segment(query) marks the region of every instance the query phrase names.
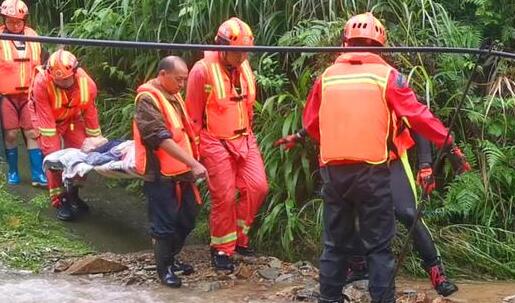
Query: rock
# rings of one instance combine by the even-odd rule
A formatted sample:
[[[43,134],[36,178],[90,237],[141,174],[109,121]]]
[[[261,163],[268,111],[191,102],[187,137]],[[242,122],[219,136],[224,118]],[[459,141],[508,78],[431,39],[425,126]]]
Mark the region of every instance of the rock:
[[[235,274],[238,278],[247,280],[248,279],[253,275],[253,270],[252,272],[251,268],[244,264],[242,264],[239,268],[236,274]]]
[[[271,268],[278,268],[278,269],[282,268],[282,262],[278,259],[274,257],[269,258],[271,259],[268,264]]]
[[[268,268],[266,268],[258,270],[258,273],[264,278],[268,280],[274,280],[279,277],[280,272],[279,269],[270,267]]]
[[[100,274],[89,274],[88,277],[92,279],[97,278],[101,278],[105,275],[102,273],[98,273]]]
[[[154,265],[147,265],[149,266],[145,266],[143,269],[147,271],[154,271],[156,270],[156,266]]]
[[[505,297],[502,302],[505,303],[515,303],[515,295],[511,295],[513,296]]]
[[[219,281],[214,281],[216,282],[206,282],[200,283],[198,287],[201,291],[208,292],[209,292],[220,289],[222,285],[221,284]]]
[[[107,273],[116,272],[122,271],[127,269],[127,266],[116,262],[111,261],[95,256],[88,256],[77,261],[72,264],[65,272],[72,275]]]
[[[285,283],[293,282],[294,278],[294,275],[292,274],[281,274],[277,279],[276,277],[275,282],[279,283],[284,282],[282,283],[287,282]]]
[[[431,303],[460,303],[463,301],[454,300],[450,298],[438,297],[431,301]]]
[[[71,262],[64,260],[59,260],[53,267],[53,272],[61,272],[65,271],[71,266]]]

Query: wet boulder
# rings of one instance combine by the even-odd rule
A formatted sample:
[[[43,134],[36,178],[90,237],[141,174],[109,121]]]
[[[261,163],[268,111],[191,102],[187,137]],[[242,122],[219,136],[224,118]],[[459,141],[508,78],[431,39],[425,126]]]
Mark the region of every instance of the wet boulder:
[[[120,263],[112,261],[96,256],[88,256],[83,258],[82,258],[72,264],[66,271],[66,273],[73,275],[93,274],[104,273],[110,273],[122,271],[128,269],[128,267]]]

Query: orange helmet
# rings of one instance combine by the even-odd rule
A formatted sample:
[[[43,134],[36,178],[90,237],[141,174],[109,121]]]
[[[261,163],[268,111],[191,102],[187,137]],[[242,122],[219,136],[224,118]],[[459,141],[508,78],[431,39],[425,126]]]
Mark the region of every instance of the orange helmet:
[[[79,64],[77,59],[71,52],[60,49],[52,54],[50,56],[47,63],[46,69],[51,78],[55,80],[61,80],[66,79],[74,75],[77,69]]]
[[[357,15],[350,18],[345,25],[343,34],[344,42],[351,39],[360,38],[370,39],[379,43],[384,46],[386,42],[386,31],[382,23],[369,12]]]
[[[24,19],[27,17],[28,13],[28,8],[26,4],[22,1],[20,0],[6,0],[4,1],[3,1],[0,7],[0,15],[11,18],[20,19]]]
[[[228,20],[222,23],[219,28],[217,34],[214,41],[218,44],[238,46],[252,46],[255,44],[253,42],[254,38],[253,34],[249,26],[244,22],[238,18],[233,17]]]

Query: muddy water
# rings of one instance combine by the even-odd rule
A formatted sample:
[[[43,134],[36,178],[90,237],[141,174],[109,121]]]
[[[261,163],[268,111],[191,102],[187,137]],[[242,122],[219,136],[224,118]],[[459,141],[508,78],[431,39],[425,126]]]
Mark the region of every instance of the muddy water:
[[[249,284],[235,286],[234,288],[221,290],[213,292],[205,292],[187,288],[171,289],[159,286],[151,288],[144,288],[136,286],[119,286],[101,278],[92,279],[52,274],[42,275],[34,275],[27,273],[0,270],[0,302],[5,303],[95,303],[157,303],[174,302],[179,303],[214,302],[225,302],[230,303],[245,302],[262,303],[266,302],[277,303],[283,303],[287,301],[271,299],[260,299],[264,296],[268,297],[276,291],[274,289],[260,290]]]

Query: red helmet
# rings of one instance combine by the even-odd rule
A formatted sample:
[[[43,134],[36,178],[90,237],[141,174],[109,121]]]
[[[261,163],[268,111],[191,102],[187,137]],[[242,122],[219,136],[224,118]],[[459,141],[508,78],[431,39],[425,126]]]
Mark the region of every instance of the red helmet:
[[[47,63],[46,69],[51,78],[55,80],[61,80],[66,79],[74,75],[77,69],[79,64],[77,59],[71,52],[60,49],[52,54],[50,56]]]
[[[369,12],[357,15],[350,18],[347,22],[344,28],[344,42],[348,41],[351,39],[361,38],[368,39],[375,41],[384,46],[386,42],[386,31],[382,23]]]
[[[215,42],[219,44],[227,45],[240,46],[254,46],[254,37],[252,32],[249,26],[245,22],[235,17],[233,17],[228,20],[222,23],[219,28],[217,34],[215,38]]]
[[[0,7],[0,15],[6,17],[18,19],[22,19],[22,20],[26,18],[28,14],[28,8],[26,4],[22,1],[20,0],[7,0],[3,1]]]

